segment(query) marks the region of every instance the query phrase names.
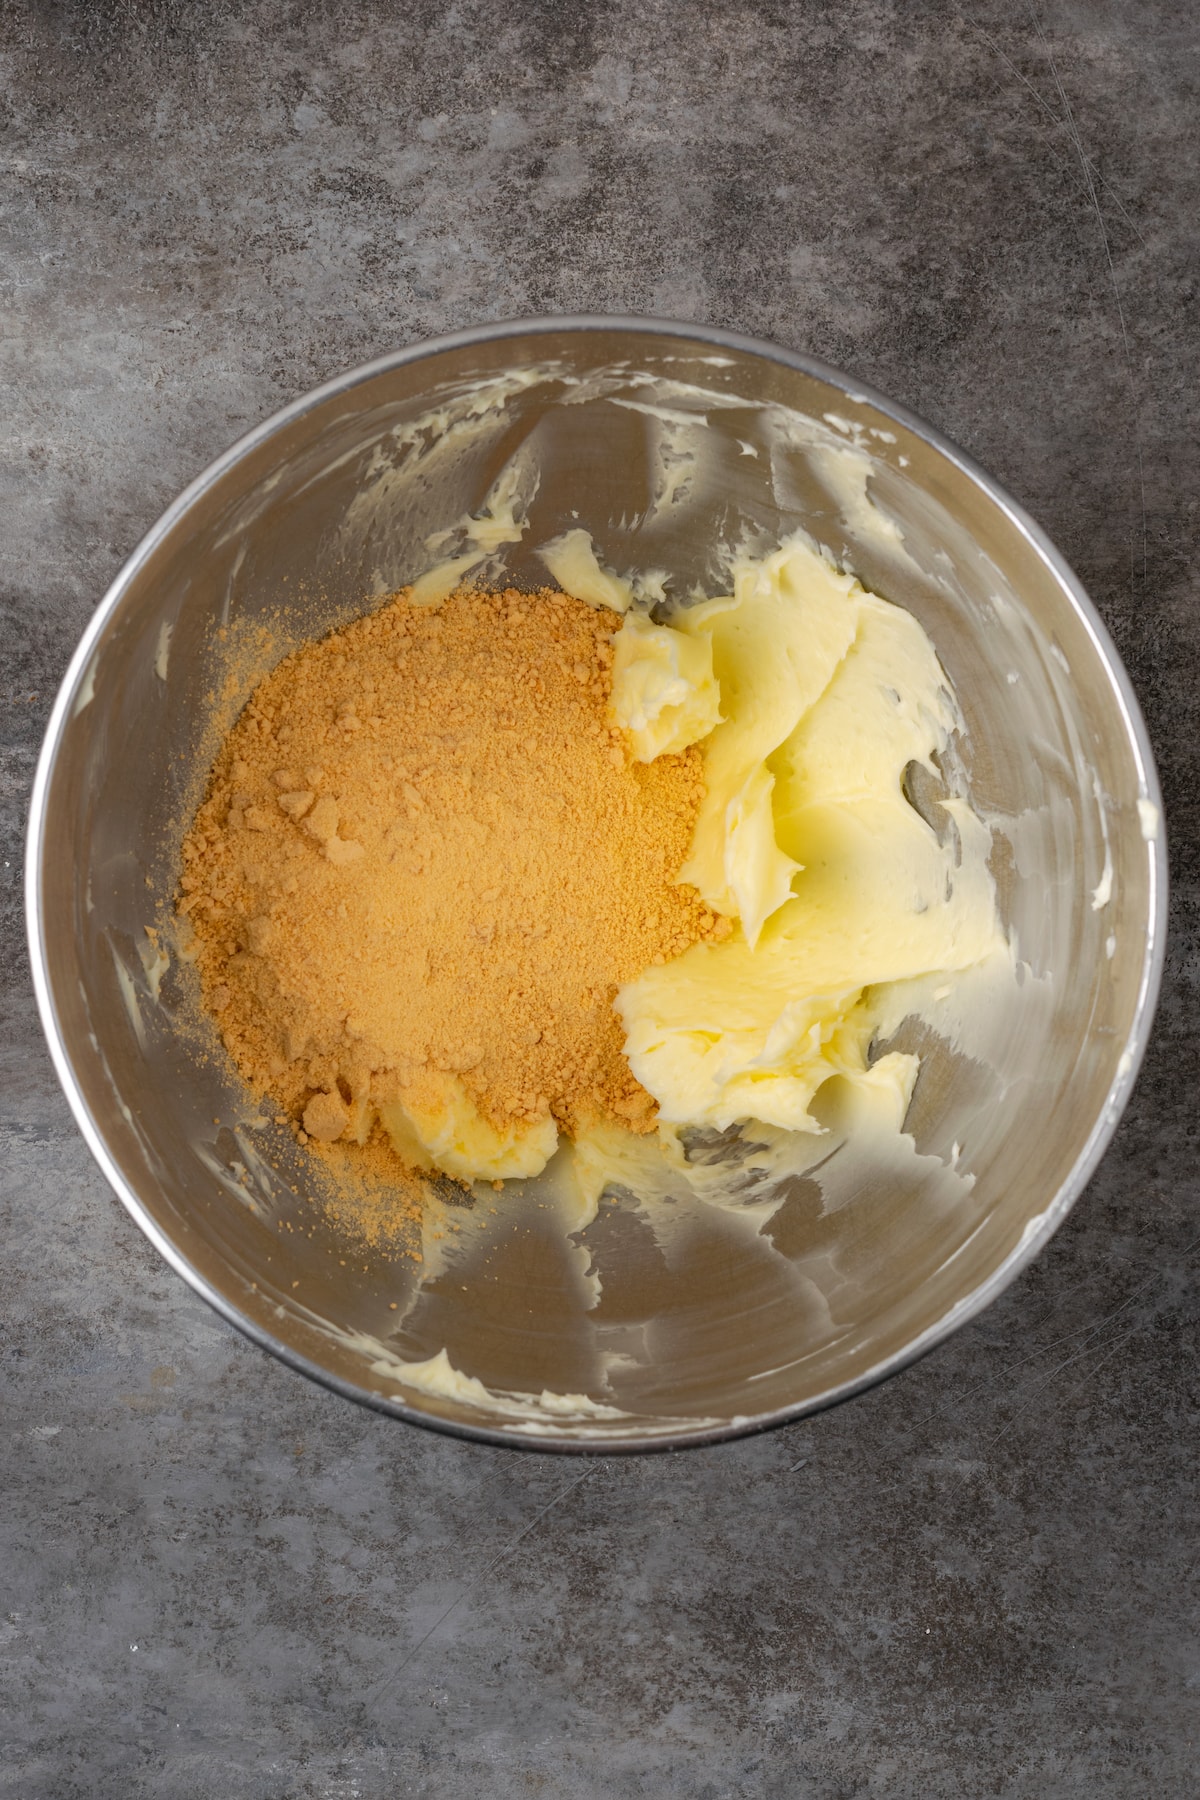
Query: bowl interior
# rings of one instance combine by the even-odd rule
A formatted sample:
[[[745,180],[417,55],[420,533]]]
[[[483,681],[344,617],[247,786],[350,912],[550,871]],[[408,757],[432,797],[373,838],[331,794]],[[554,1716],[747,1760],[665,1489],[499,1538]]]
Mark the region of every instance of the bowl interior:
[[[672,330],[594,326],[506,331],[389,360],[309,398],[213,467],[150,535],[101,610],[59,699],[35,802],[31,865],[35,972],[60,1067],[86,1132],[123,1199],[175,1265],[234,1320],[309,1372],[398,1413],[472,1432],[547,1445],[648,1445],[720,1436],[853,1390],[923,1347],[994,1292],[1065,1212],[1117,1118],[1143,1041],[1159,956],[1162,858],[1145,737],[1112,650],[1066,571],[1000,495],[910,419],[799,360]],[[288,1134],[257,1118],[219,1058],[198,1058],[179,969],[156,964],[144,934],[174,882],[172,859],[212,736],[213,694],[236,698],[248,632],[281,605],[306,634],[350,616],[472,541],[466,519],[516,493],[528,527],[482,574],[543,586],[536,546],[582,524],[611,568],[668,570],[676,592],[723,592],[728,547],[768,548],[798,526],[925,625],[956,688],[968,729],[960,751],[976,807],[994,828],[993,874],[1023,969],[1004,1006],[965,986],[935,1029],[905,1027],[924,1059],[901,1150],[882,1158],[844,1133],[831,1097],[825,1163],[774,1191],[721,1205],[620,1194],[589,1225],[506,1190],[482,1235],[468,1197],[422,1267],[381,1254],[353,1253],[303,1193],[308,1173]]]

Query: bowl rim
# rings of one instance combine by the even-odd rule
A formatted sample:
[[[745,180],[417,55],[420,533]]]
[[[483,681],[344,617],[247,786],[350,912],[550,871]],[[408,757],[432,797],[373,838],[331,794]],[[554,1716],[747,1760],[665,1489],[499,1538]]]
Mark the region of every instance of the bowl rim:
[[[25,863],[25,908],[33,987],[52,1061],[77,1125],[101,1171],[124,1208],[171,1268],[228,1323],[285,1364],[327,1389],[378,1412],[445,1435],[495,1447],[558,1454],[643,1454],[714,1445],[793,1423],[851,1399],[916,1363],[992,1303],[1044,1247],[1079,1198],[1108,1147],[1133,1090],[1148,1041],[1162,982],[1167,924],[1168,857],[1162,796],[1146,724],[1135,691],[1110,634],[1082,583],[1043,530],[997,481],[950,439],[907,408],[813,355],[714,325],[632,315],[579,314],[501,320],[416,341],[335,376],[291,402],[241,436],[192,480],[143,536],[102,596],[68,665],[48,721],[31,791]],[[1078,616],[1108,677],[1134,758],[1141,795],[1156,809],[1157,829],[1146,845],[1150,855],[1149,921],[1133,1022],[1113,1082],[1071,1169],[1044,1209],[1029,1220],[1017,1244],[985,1280],[909,1343],[853,1379],[781,1408],[643,1437],[633,1432],[583,1438],[448,1419],[345,1379],[281,1342],[199,1272],[159,1225],[121,1173],[80,1087],[52,994],[44,930],[42,869],[48,796],[62,738],[95,647],[139,571],[197,501],[232,469],[286,427],[332,398],[349,394],[378,375],[455,350],[531,337],[594,332],[685,339],[703,350],[731,351],[781,365],[830,385],[852,403],[863,402],[925,441],[986,494],[1047,568]]]

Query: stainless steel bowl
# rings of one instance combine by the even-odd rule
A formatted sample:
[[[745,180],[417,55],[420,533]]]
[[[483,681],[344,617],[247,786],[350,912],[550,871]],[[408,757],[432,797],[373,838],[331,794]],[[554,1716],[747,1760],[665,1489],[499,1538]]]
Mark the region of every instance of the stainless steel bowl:
[[[306,1375],[400,1418],[492,1442],[605,1451],[705,1443],[792,1419],[863,1390],[934,1346],[1001,1292],[1061,1222],[1101,1157],[1134,1082],[1157,995],[1164,941],[1166,861],[1152,753],[1130,684],[1093,606],[1051,543],[991,479],[919,419],[809,358],[717,330],[650,321],[586,318],[503,324],[415,346],[333,381],[266,422],[204,472],[149,532],[97,610],[57,696],[34,788],[26,868],[34,984],[53,1057],[81,1130],[119,1198],[171,1265],[228,1320]],[[509,579],[542,583],[532,546],[579,522],[617,568],[657,566],[714,592],[721,540],[774,539],[799,525],[926,625],[956,688],[969,726],[964,753],[976,805],[994,827],[997,891],[1026,972],[1010,1016],[921,1041],[925,1061],[907,1126],[914,1140],[903,1180],[859,1159],[833,1210],[817,1181],[797,1181],[767,1209],[699,1208],[664,1234],[629,1193],[572,1238],[537,1208],[510,1215],[486,1256],[430,1271],[422,1287],[385,1258],[351,1257],[318,1210],[295,1231],[299,1161],[287,1135],[249,1124],[230,1073],[195,1057],[176,974],[147,966],[144,932],[173,882],[171,858],[224,653],[215,626],[302,604],[314,631],[422,572],[435,558],[427,539],[480,509],[504,468],[534,490],[524,542],[508,551]],[[439,1352],[481,1388],[408,1373]]]

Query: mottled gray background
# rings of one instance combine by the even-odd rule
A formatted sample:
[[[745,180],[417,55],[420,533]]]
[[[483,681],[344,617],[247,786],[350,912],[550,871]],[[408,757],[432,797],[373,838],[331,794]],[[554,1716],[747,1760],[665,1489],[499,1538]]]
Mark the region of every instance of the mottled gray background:
[[[940,1800],[1197,1794],[1197,1362],[1198,610],[1194,533],[1197,491],[1198,19],[1191,1],[809,0],[301,4],[136,0],[30,5],[0,0],[3,580],[3,1023],[0,1449],[0,1794],[42,1797],[389,1800],[401,1795]],[[577,1464],[447,1442],[361,1411],[311,1386],[235,1336],[158,1262],[94,1171],[51,1074],[27,983],[18,873],[28,783],[53,690],[91,609],[137,539],[189,478],[248,426],[323,378],[412,338],[484,319],[554,310],[641,311],[730,325],[820,353],[924,414],[993,470],[1045,525],[1087,583],[1125,655],[1148,716],[1166,790],[1174,871],[1173,938],[1159,1024],[1133,1104],[1090,1190],[1052,1246],[995,1308],[918,1368],[844,1410],[760,1440],[680,1457]]]

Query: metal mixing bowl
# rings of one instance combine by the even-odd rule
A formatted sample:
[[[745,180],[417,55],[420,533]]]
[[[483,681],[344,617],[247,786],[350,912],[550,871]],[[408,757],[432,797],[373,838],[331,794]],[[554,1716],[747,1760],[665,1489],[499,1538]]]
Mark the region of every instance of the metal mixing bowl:
[[[33,794],[27,873],[32,969],[51,1053],[82,1132],[119,1198],[169,1263],[216,1309],[265,1348],[341,1393],[412,1421],[495,1442],[604,1451],[706,1442],[792,1419],[860,1391],[928,1350],[994,1298],[1050,1237],[1095,1169],[1132,1087],[1152,1016],[1163,956],[1166,865],[1155,770],[1138,706],[1111,642],[1077,580],[1036,526],[982,471],[920,420],[809,358],[713,329],[600,318],[498,325],[416,346],[333,381],[266,422],[204,472],[149,532],[99,607],[69,668],[51,718]],[[611,567],[669,570],[679,590],[721,591],[720,544],[773,541],[798,526],[925,625],[957,690],[968,727],[963,756],[975,805],[992,826],[998,901],[1024,967],[1013,1005],[925,1036],[902,1177],[846,1150],[836,1207],[819,1177],[794,1182],[768,1206],[678,1208],[667,1231],[627,1192],[573,1237],[541,1207],[508,1207],[486,1253],[443,1254],[418,1285],[408,1264],[348,1253],[318,1209],[293,1229],[305,1160],[284,1131],[254,1122],[222,1062],[197,1059],[178,969],[155,966],[143,934],[175,880],[171,863],[226,652],[246,623],[284,603],[317,631],[419,574],[464,537],[427,541],[480,509],[504,469],[517,474],[530,511],[523,543],[507,548],[507,579],[544,585],[532,548],[575,523],[588,527]],[[405,1373],[442,1352],[472,1387]]]

